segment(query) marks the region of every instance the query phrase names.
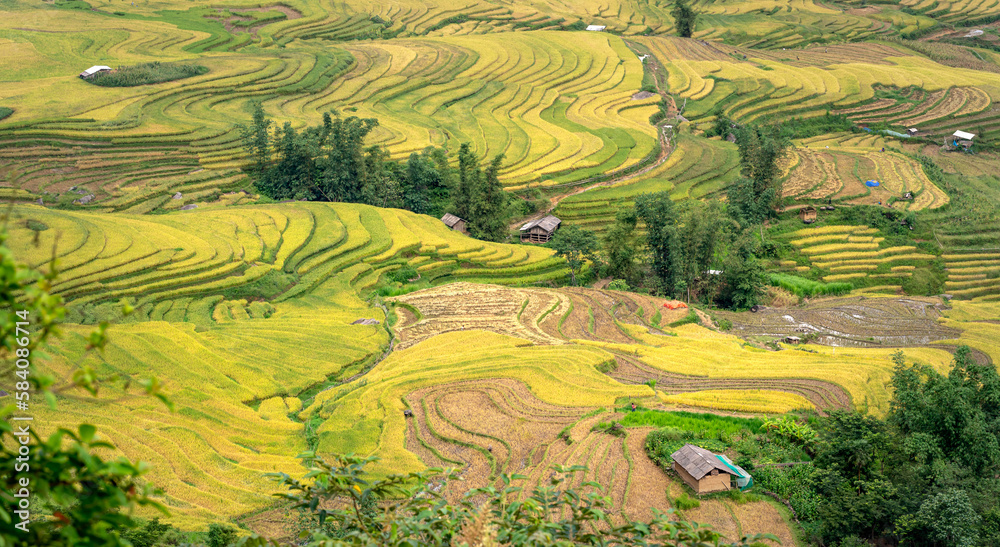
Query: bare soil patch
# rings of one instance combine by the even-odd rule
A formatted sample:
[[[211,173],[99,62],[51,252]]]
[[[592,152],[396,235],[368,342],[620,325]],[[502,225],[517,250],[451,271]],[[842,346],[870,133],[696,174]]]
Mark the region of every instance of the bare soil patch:
[[[908,347],[921,346],[935,341],[955,338],[960,334],[959,330],[941,325],[937,321],[945,307],[939,300],[918,297],[878,298],[856,296],[818,300],[797,308],[766,308],[755,313],[718,311],[718,317],[730,320],[733,325],[732,333],[744,337],[782,338],[792,336],[813,335],[817,344],[841,347]]]

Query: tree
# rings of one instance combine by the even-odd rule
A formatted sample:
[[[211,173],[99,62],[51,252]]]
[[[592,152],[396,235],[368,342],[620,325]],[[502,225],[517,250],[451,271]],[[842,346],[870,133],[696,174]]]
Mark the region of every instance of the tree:
[[[779,161],[783,156],[788,143],[787,139],[781,138],[774,129],[751,126],[740,126],[735,129],[736,141],[739,152],[742,177],[736,180],[727,191],[731,214],[743,227],[753,226],[761,223],[769,217],[781,194]]]
[[[695,200],[688,200],[679,205],[678,232],[682,266],[681,278],[676,284],[690,289],[700,277],[716,263],[718,251],[724,244],[727,237],[726,231],[733,226],[734,222],[726,218],[718,203],[714,201],[707,203]]]
[[[900,519],[899,529],[904,545],[929,545],[953,547],[969,547],[981,545],[977,528],[981,520],[970,500],[968,495],[964,490],[951,488],[925,499],[915,515],[908,515]]]
[[[674,294],[678,281],[682,279],[683,267],[677,228],[677,214],[673,203],[667,191],[641,195],[636,198],[636,214],[645,224],[647,229],[646,242],[650,250],[653,272],[656,277],[659,289],[662,294]]]
[[[227,547],[233,544],[238,538],[237,532],[233,527],[217,523],[210,523],[207,536],[209,547]]]
[[[169,531],[174,530],[169,524],[161,523],[158,518],[154,518],[138,525],[134,528],[124,530],[121,534],[122,538],[130,542],[133,547],[153,547],[157,545],[162,537]]]
[[[912,437],[919,435],[929,447],[928,454],[938,454],[943,458],[954,460],[975,474],[992,473],[1000,464],[1000,380],[995,366],[977,364],[968,346],[961,346],[955,350],[952,369],[946,377],[927,365],[906,365],[900,352],[894,356],[895,367],[892,379],[894,394],[887,419],[901,434]]]
[[[381,147],[373,146],[367,149],[364,157],[365,169],[367,180],[364,187],[364,198],[363,203],[380,207],[398,208],[405,207],[415,212],[422,213],[426,212],[426,205],[422,204],[423,210],[418,211],[404,201],[404,196],[409,197],[404,190],[405,176],[397,163],[390,161],[388,151]],[[413,205],[418,205],[414,200]]]
[[[372,184],[365,160],[364,138],[378,125],[377,119],[361,119],[353,116],[343,119],[339,117],[333,118],[328,114],[324,114],[324,124],[319,136],[319,142],[324,154],[318,165],[320,171],[318,191],[324,200],[357,203],[365,202],[366,186]]]
[[[616,222],[603,238],[603,244],[606,274],[618,279],[624,280],[628,284],[636,284],[639,279],[639,273],[636,264],[636,247],[634,234],[638,219],[635,208],[621,208],[616,215]]]
[[[737,240],[723,264],[722,281],[722,287],[719,297],[719,304],[730,309],[743,310],[748,309],[758,304],[768,283],[768,279],[764,269],[755,255],[756,249],[756,243],[752,235],[744,232]]]
[[[675,0],[671,14],[675,21],[675,28],[679,36],[689,38],[692,36],[696,24],[697,14],[692,7],[688,4],[686,0]]]
[[[469,227],[470,234],[478,239],[496,242],[506,241],[508,234],[506,214],[508,201],[508,196],[498,178],[499,171],[504,156],[500,154],[495,157],[482,175],[478,193],[473,198],[473,207]]]
[[[239,125],[242,144],[250,157],[250,163],[247,169],[253,176],[260,177],[269,168],[271,160],[271,133],[272,121],[266,118],[262,105],[257,101],[250,105],[252,109],[252,121],[250,127]]]
[[[577,282],[577,274],[581,269],[586,260],[594,260],[594,255],[598,247],[596,238],[593,232],[582,229],[575,225],[568,225],[559,229],[548,246],[555,249],[557,256],[565,257],[571,273],[571,283],[575,286]]]
[[[458,153],[459,164],[457,185],[453,193],[453,207],[455,215],[466,220],[470,220],[474,213],[475,197],[479,191],[482,181],[482,175],[477,157],[473,154],[468,143],[462,143]]]
[[[759,185],[751,179],[744,177],[738,177],[727,189],[727,196],[730,214],[744,227],[750,227],[762,224],[771,214],[772,207],[777,195],[776,190],[770,186],[759,190]]]

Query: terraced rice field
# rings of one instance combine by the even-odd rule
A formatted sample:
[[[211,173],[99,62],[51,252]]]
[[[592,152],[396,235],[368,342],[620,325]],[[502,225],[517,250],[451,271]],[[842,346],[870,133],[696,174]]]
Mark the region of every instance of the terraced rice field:
[[[948,272],[948,280],[946,284],[946,289],[954,298],[976,298],[989,301],[1000,300],[1000,252],[970,252],[955,252],[942,255]]]
[[[880,236],[877,229],[864,226],[844,225],[829,225],[802,229],[780,236],[794,246],[808,261],[808,265],[797,265],[793,260],[778,267],[793,274],[802,271],[821,271],[823,282],[847,281],[864,278],[884,278],[887,284],[894,280],[901,280],[912,275],[913,264],[933,260],[937,257],[910,245],[888,246],[884,244],[885,238]]]
[[[34,73],[10,73],[35,83],[30,94],[9,85],[0,95],[16,112],[0,126],[3,185],[28,191],[20,199],[53,202],[94,194],[93,203],[106,210],[140,213],[194,202],[203,197],[247,186],[237,169],[241,167],[239,135],[234,124],[249,120],[247,102],[259,100],[279,123],[317,124],[324,112],[379,118],[380,125],[367,144],[384,144],[396,158],[432,145],[450,147],[468,141],[481,157],[506,154],[502,180],[509,185],[568,182],[600,172],[625,168],[656,152],[656,130],[647,123],[657,98],[633,99],[643,79],[643,65],[619,37],[595,33],[533,32],[511,41],[498,34],[343,43],[340,47],[301,46],[277,53],[270,50],[198,57],[210,73],[185,80],[135,88],[98,88],[75,77],[84,58],[114,65],[130,62],[191,59],[194,55],[183,48],[197,33],[153,51],[137,43],[151,23],[127,19],[120,23],[99,17],[94,29],[110,28],[99,58],[70,55],[54,59],[53,32],[64,49],[77,50],[92,39],[77,31],[77,20],[53,19],[46,33],[19,27],[8,32],[30,46],[40,65]],[[39,97],[64,96],[55,110]],[[180,203],[169,199],[181,191]],[[306,17],[286,21],[301,24]]]
[[[858,122],[885,122],[906,128],[916,125],[935,138],[953,133],[955,125],[992,127],[999,122],[992,108],[1000,75],[939,64],[927,58],[914,56],[908,51],[881,44],[848,44],[799,48],[792,51],[766,51],[670,37],[635,38],[652,51],[664,66],[669,90],[686,103],[685,116],[695,121],[710,120],[719,112],[736,121],[778,121],[792,117],[808,117],[820,115],[829,110],[847,115]],[[883,90],[904,88],[910,93],[900,100],[877,98]]]
[[[194,528],[221,516],[235,516],[268,505],[273,486],[262,473],[298,468],[294,456],[306,448],[302,421],[295,417],[303,404],[332,380],[358,373],[390,346],[385,314],[364,300],[378,276],[418,257],[427,262],[426,278],[443,278],[465,272],[486,277],[492,264],[536,271],[538,280],[566,277],[565,268],[551,260],[551,251],[541,248],[486,244],[447,230],[438,220],[401,211],[354,205],[296,204],[208,209],[155,216],[116,215],[59,211],[33,206],[14,206],[9,225],[15,257],[35,265],[47,263],[54,251],[59,260],[60,276],[52,291],[68,300],[71,324],[113,320],[108,346],[102,354],[85,354],[87,326],[70,324],[47,366],[68,378],[82,358],[100,371],[160,377],[179,410],[174,414],[146,398],[122,398],[110,389],[98,400],[71,398],[60,403],[58,413],[46,413],[44,420],[53,427],[84,422],[96,424],[125,454],[154,464],[151,479],[162,486],[177,521]],[[119,303],[124,297],[136,307],[134,314],[122,318]],[[279,287],[267,300],[260,299],[265,280]],[[381,325],[351,324],[362,318],[376,319]]]
[[[786,156],[786,172],[782,188],[784,196],[798,199],[851,204],[890,205],[897,209],[915,210],[940,208],[950,201],[946,193],[929,180],[918,162],[886,146],[886,141],[879,137],[845,134],[810,138],[798,141]],[[865,184],[870,180],[878,181],[880,186],[870,187]],[[911,193],[912,200],[903,199],[907,192]]]
[[[462,488],[495,484],[499,473],[520,474],[528,477],[523,485],[529,487],[547,482],[553,465],[584,465],[589,471],[574,476],[570,483],[578,487],[586,480],[598,482],[620,515],[635,519],[652,517],[652,509],[667,510],[672,506],[668,493],[678,488],[677,481],[668,479],[645,455],[643,444],[648,428],[629,429],[626,439],[590,430],[597,422],[622,418],[619,414],[596,408],[555,406],[538,399],[523,382],[493,379],[488,381],[465,381],[416,390],[403,398],[415,415],[407,421],[407,449],[417,454],[425,464],[459,468],[464,481]],[[748,513],[734,514],[725,510],[723,501],[706,501],[703,521],[728,532],[754,525]],[[769,531],[783,537],[791,537],[788,527],[770,505],[757,501],[749,512],[769,518]]]
[[[574,195],[560,201],[555,213],[563,221],[576,224],[599,233],[604,231],[612,224],[619,209],[633,206],[636,195],[669,190],[674,200],[711,198],[720,194],[729,183],[739,175],[737,147],[729,142],[697,137],[685,132],[676,137],[669,157],[662,164],[642,175],[617,183]]]
[[[379,454],[383,472],[413,470],[444,462],[460,466],[471,483],[486,484],[502,472],[521,471],[540,481],[551,462],[591,462],[591,476],[600,478],[624,508],[653,501],[668,509],[665,492],[635,486],[646,471],[639,437],[619,438],[589,431],[589,419],[577,421],[593,409],[611,407],[623,398],[684,395],[689,403],[733,409],[732,396],[720,397],[717,390],[748,392],[741,410],[761,413],[765,405],[805,399],[819,409],[853,406],[884,413],[891,349],[817,347],[816,352],[767,352],[744,346],[738,338],[696,325],[669,328],[686,310],[667,311],[664,300],[636,294],[578,288],[538,289],[451,283],[394,298],[399,322],[391,336],[382,309],[362,300],[379,275],[410,261],[435,283],[465,279],[505,280],[509,268],[536,268],[538,280],[566,274],[544,248],[485,244],[446,230],[437,220],[404,212],[355,205],[291,203],[278,205],[206,208],[154,216],[65,212],[33,206],[15,206],[10,224],[17,257],[34,264],[45,264],[55,240],[63,274],[54,289],[69,301],[73,323],[112,319],[111,339],[103,354],[84,354],[86,326],[71,324],[48,365],[58,375],[69,376],[81,358],[103,370],[160,377],[179,408],[174,415],[145,398],[123,398],[109,390],[100,400],[66,399],[45,421],[57,427],[86,419],[113,438],[124,454],[151,462],[178,524],[193,528],[220,516],[234,517],[268,506],[272,485],[261,478],[262,472],[296,469],[294,456],[306,447],[305,424],[318,417],[318,450]],[[951,331],[992,357],[991,324],[962,322]],[[944,368],[951,358],[943,348],[906,348],[907,358]],[[263,287],[265,279],[280,287],[269,299],[247,298],[239,287]],[[124,319],[115,311],[121,298],[128,298],[138,310]],[[557,438],[568,425],[572,446]],[[380,324],[354,324],[359,319],[376,319]]]

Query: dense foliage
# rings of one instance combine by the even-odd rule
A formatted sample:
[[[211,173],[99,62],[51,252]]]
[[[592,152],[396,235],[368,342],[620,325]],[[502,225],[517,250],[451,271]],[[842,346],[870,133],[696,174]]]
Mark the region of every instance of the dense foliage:
[[[759,225],[772,215],[781,195],[780,174],[779,162],[790,142],[773,127],[746,125],[738,125],[733,130],[739,150],[741,177],[730,186],[727,192],[731,214],[745,227]]]
[[[571,274],[571,284],[577,285],[577,276],[586,260],[595,260],[595,254],[598,248],[597,239],[593,233],[573,225],[568,225],[558,230],[549,245],[556,251],[556,255],[566,258]]]
[[[889,415],[884,419],[854,412],[838,411],[820,420],[818,441],[810,442],[814,463],[785,469],[760,468],[753,471],[758,484],[789,500],[812,538],[825,544],[855,545],[858,538],[882,544],[953,546],[1000,545],[1000,478],[996,471],[1000,462],[1000,378],[994,366],[977,363],[968,347],[960,346],[955,353],[952,369],[944,375],[925,365],[905,363],[901,353],[896,353],[892,384],[894,391]]]
[[[128,545],[119,532],[137,524],[130,513],[139,506],[163,507],[151,498],[155,489],[141,479],[148,467],[123,458],[107,459],[95,453],[95,449],[114,448],[111,444],[98,438],[94,425],[81,424],[74,430],[60,427],[45,439],[39,434],[33,421],[12,420],[16,407],[12,400],[0,409],[0,517],[5,524],[0,530],[0,544],[12,546],[49,546]],[[62,388],[54,378],[42,373],[35,363],[40,345],[56,331],[57,322],[66,314],[61,299],[49,293],[56,271],[53,263],[46,274],[16,263],[5,243],[6,235],[0,231],[0,300],[4,308],[0,316],[0,358],[4,364],[5,377],[17,379],[31,385],[30,392],[19,388],[17,400],[33,405],[54,404],[53,390]],[[80,367],[73,377],[73,385],[94,392],[99,378],[94,377],[92,368]],[[105,340],[102,328],[90,335],[91,346],[102,347]],[[30,366],[15,374],[15,358],[28,359]],[[30,325],[27,336],[17,323],[26,319]],[[156,391],[156,382],[149,382],[148,391]],[[30,396],[26,401],[19,396],[24,392]]]
[[[688,4],[686,0],[675,0],[673,9],[671,10],[671,14],[675,21],[675,29],[680,37],[690,38],[694,32],[697,19],[697,14],[692,7]]]
[[[86,79],[87,82],[104,87],[130,87],[164,82],[182,79],[207,73],[209,68],[201,65],[177,63],[162,63],[157,61],[126,67],[120,67],[109,72],[98,73]]]

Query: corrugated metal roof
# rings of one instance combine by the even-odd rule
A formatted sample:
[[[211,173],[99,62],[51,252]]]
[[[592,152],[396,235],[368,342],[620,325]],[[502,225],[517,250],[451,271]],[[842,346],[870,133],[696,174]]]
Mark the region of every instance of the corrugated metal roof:
[[[604,31],[607,27],[603,25],[588,25],[586,28],[587,31]]]
[[[674,461],[687,471],[694,479],[699,480],[710,473],[713,469],[717,469],[721,472],[733,474],[732,470],[722,463],[712,452],[691,444],[686,444],[671,455]]]
[[[462,219],[453,214],[447,213],[441,219],[446,226],[450,227],[454,227],[455,224],[462,220]]]
[[[102,70],[112,70],[111,67],[107,66],[100,65],[96,65],[84,70],[82,74],[91,75]]]
[[[968,140],[972,140],[975,136],[974,134],[959,130],[953,133],[953,136],[957,137],[960,139]]]
[[[551,214],[540,219],[537,219],[524,224],[520,229],[520,231],[524,231],[529,230],[537,226],[548,232],[552,232],[560,225],[561,220]]]

